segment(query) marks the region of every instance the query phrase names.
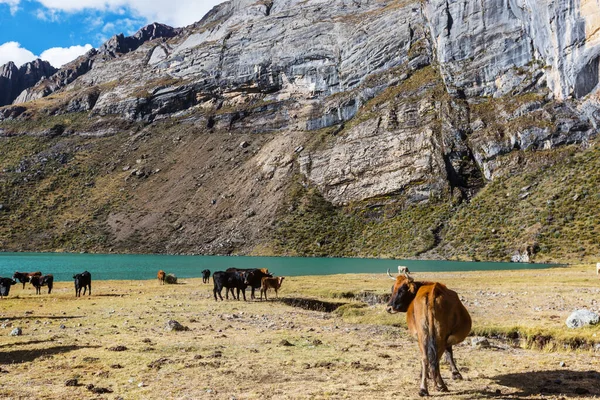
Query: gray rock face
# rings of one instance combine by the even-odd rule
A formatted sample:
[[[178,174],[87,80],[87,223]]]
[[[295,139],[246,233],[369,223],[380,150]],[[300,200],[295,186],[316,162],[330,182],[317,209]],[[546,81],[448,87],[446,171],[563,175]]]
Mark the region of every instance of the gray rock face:
[[[98,49],[99,53],[114,57],[134,51],[144,43],[159,38],[168,38],[176,36],[179,30],[163,24],[153,23],[142,28],[132,36],[125,37],[122,33],[114,36],[105,43]]]
[[[42,79],[55,73],[57,70],[53,67],[48,62],[38,59],[28,63],[18,68],[12,61],[0,67],[0,107],[11,104],[19,95],[25,89],[32,87]]]
[[[319,187],[324,197],[335,204],[346,204],[356,199],[374,197],[383,193],[390,193],[401,190],[408,191],[415,201],[428,200],[430,196],[440,193],[447,184],[443,177],[445,173],[445,166],[436,136],[440,134],[434,125],[434,112],[436,104],[426,99],[393,106],[388,104],[382,111],[383,116],[366,121],[351,128],[342,136],[338,137],[331,148],[306,155],[300,161],[303,171],[311,181]]]
[[[539,0],[496,0],[449,2],[436,0],[425,4],[424,8],[446,83],[465,92],[469,96],[483,95],[494,96],[517,92],[536,86],[547,84],[557,99],[580,98],[591,92],[598,83],[598,67],[600,47],[596,37],[600,21],[593,16],[598,12],[598,5],[587,1],[576,4],[562,1],[550,2]]]
[[[600,322],[600,316],[597,314],[588,310],[583,309],[581,310],[576,310],[568,317],[566,321],[566,325],[570,328],[578,328],[583,326],[599,324],[597,323]]]
[[[131,37],[117,36],[24,92],[16,100],[22,107],[0,108],[0,119],[26,118],[26,102],[58,91],[67,101],[47,113],[89,112],[91,116],[149,123],[170,118],[187,121],[199,131],[304,136],[284,155],[258,157],[250,167],[257,170],[261,180],[271,180],[299,169],[307,183],[316,186],[326,200],[338,205],[389,195],[403,195],[410,202],[426,202],[458,189],[461,196],[471,197],[488,181],[504,175],[514,166],[505,156],[516,150],[534,150],[585,142],[596,134],[600,117],[600,101],[597,88],[600,56],[600,6],[592,2],[508,0],[400,2],[393,0],[231,0],[216,7],[197,23],[178,30],[158,24],[150,25]],[[526,261],[527,254],[517,254],[514,261]],[[266,146],[252,150],[276,153]],[[5,75],[15,75],[8,66]]]

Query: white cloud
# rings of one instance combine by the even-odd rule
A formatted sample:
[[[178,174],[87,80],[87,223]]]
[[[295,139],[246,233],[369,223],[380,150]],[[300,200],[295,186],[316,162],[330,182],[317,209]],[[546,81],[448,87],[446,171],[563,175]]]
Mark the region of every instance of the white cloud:
[[[35,60],[36,56],[30,51],[26,49],[21,47],[20,43],[16,42],[7,42],[0,45],[0,66],[12,61],[18,66],[20,66],[25,63]]]
[[[89,43],[84,46],[73,46],[66,48],[57,47],[48,49],[43,52],[40,56],[41,59],[50,62],[54,67],[58,68],[84,54],[93,48]]]
[[[60,21],[60,13],[58,10],[42,9],[37,9],[35,13],[36,18],[37,18],[41,20],[49,22],[56,22]]]
[[[18,6],[20,2],[20,0],[0,0],[0,4],[8,4],[9,6],[11,15],[15,15],[19,8]]]
[[[148,22],[159,22],[171,25],[177,27],[188,25],[200,20],[212,7],[224,1],[222,0],[179,0],[175,1],[153,0],[36,0],[48,9],[70,12],[77,12],[89,9],[105,11],[109,11],[117,13],[122,11],[123,7],[128,7],[137,15],[144,18]],[[1,1],[18,1],[19,0],[0,0]]]
[[[108,33],[112,33],[115,29],[115,24],[111,22],[107,23],[106,23],[102,29],[102,32]]]
[[[49,62],[55,67],[58,68],[90,50],[92,47],[89,43],[84,46],[73,46],[66,48],[57,47],[46,50],[39,56],[34,55],[32,52],[24,48],[17,42],[8,42],[0,45],[0,66],[12,61],[18,66],[20,66],[35,59],[40,58]]]

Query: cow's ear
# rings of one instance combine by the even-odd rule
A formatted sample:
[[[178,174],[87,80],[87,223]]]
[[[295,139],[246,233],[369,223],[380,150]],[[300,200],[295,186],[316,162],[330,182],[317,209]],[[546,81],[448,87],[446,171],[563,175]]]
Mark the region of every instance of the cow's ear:
[[[418,289],[417,286],[412,279],[407,283],[408,289],[410,292],[411,293],[415,294]]]

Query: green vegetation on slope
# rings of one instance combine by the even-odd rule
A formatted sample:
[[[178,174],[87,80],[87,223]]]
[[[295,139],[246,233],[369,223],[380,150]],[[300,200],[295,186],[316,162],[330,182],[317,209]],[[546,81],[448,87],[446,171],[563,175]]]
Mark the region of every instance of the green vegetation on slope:
[[[535,261],[559,260],[568,261],[594,260],[600,251],[600,195],[597,188],[600,178],[600,149],[597,143],[582,152],[575,146],[548,151],[520,152],[505,157],[522,157],[526,159],[526,167],[491,182],[476,196],[470,204],[466,204],[448,221],[447,228],[443,233],[445,239],[444,254],[451,257],[505,260],[511,257],[510,251],[515,249],[523,251],[529,249]]]
[[[313,188],[306,188],[298,182],[293,187],[290,197],[281,214],[281,219],[275,230],[274,249],[277,254],[305,256],[325,256],[398,257],[414,257],[432,248],[436,243],[436,230],[450,215],[450,203],[418,204],[402,206],[403,202],[393,196],[366,201],[338,208],[329,203]]]
[[[1,138],[2,148],[9,150],[0,157],[0,167],[3,172],[0,182],[0,204],[4,204],[0,216],[0,244],[13,246],[23,250],[67,250],[72,251],[104,249],[109,246],[108,237],[103,225],[110,209],[116,205],[120,197],[118,185],[120,176],[103,173],[108,162],[106,155],[114,152],[115,138],[84,139],[80,137],[60,138],[21,136],[16,138]]]

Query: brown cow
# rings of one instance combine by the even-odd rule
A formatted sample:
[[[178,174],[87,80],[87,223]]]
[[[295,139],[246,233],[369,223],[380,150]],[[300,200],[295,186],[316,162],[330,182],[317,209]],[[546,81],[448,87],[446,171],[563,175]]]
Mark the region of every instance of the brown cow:
[[[277,294],[280,287],[285,277],[263,277],[261,281],[261,286],[260,290],[261,294],[261,299],[262,301],[263,292],[265,296],[265,300],[267,300],[267,290],[271,288],[275,289],[276,296],[277,298]]]
[[[408,329],[411,334],[417,338],[421,355],[421,380],[419,396],[428,396],[427,381],[428,376],[433,379],[439,391],[448,391],[447,387],[442,379],[439,368],[439,360],[446,351],[446,359],[450,365],[453,379],[463,379],[455,364],[452,351],[452,346],[462,342],[471,331],[471,317],[456,293],[439,282],[416,282],[408,274],[398,275],[395,279],[391,276],[388,268],[388,274],[395,282],[392,291],[392,296],[388,304],[387,312],[406,312]]]
[[[160,283],[161,284],[165,284],[166,277],[166,273],[162,270],[159,270],[157,274],[157,278]]]
[[[24,290],[25,286],[26,283],[31,281],[31,277],[38,276],[38,277],[43,275],[40,271],[28,273],[29,272],[20,272],[16,271],[13,276],[13,280],[18,280],[23,284],[23,288]]]

